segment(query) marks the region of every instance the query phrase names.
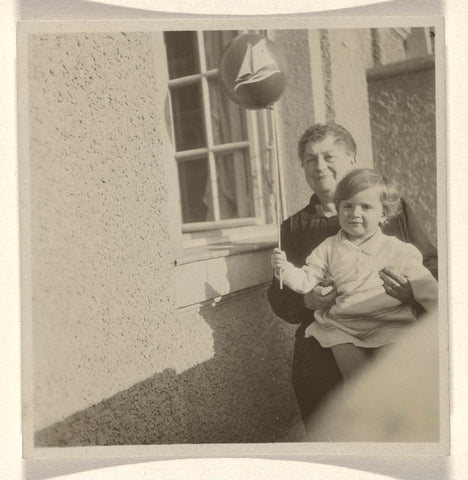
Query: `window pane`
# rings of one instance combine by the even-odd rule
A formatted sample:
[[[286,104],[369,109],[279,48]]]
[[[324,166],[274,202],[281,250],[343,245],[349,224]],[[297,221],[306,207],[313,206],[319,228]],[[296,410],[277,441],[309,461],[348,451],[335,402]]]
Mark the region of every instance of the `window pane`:
[[[182,212],[183,223],[200,222],[211,220],[208,207],[212,204],[211,191],[209,186],[208,162],[206,157],[201,157],[184,161],[178,163],[178,170],[181,194]]]
[[[216,163],[218,186],[218,193],[221,219],[225,219],[253,217],[254,213],[252,196],[251,179],[248,156],[246,150],[238,150],[228,153],[221,153],[216,155]]]
[[[222,144],[247,140],[248,138],[245,112],[236,104],[229,100],[227,96],[222,92],[219,83],[217,79],[209,79],[210,104],[214,144]]]
[[[202,147],[206,146],[201,87],[200,82],[189,85],[171,88],[171,95],[174,127],[176,151],[179,151]]]
[[[184,31],[179,32],[164,32],[168,62],[169,78],[171,79],[198,73],[200,72],[199,61],[197,38],[196,32]]]
[[[238,35],[238,31],[204,31],[204,38],[206,57],[207,70],[218,68],[220,59],[223,52],[229,42]]]

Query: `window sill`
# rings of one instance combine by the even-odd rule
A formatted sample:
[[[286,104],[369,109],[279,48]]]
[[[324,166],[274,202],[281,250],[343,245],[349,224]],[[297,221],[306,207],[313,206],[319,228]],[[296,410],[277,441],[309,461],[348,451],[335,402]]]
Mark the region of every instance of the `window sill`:
[[[257,225],[245,227],[218,230],[214,233],[204,235],[205,231],[190,235],[184,235],[183,242],[184,254],[176,260],[176,265],[180,265],[209,259],[234,255],[260,250],[271,249],[277,242],[277,225]]]
[[[260,225],[219,231],[215,241],[207,239],[208,244],[192,246],[193,237],[184,243],[184,254],[176,260],[177,303],[179,307],[197,304],[213,299],[217,301],[238,291],[264,284],[271,281],[272,275],[270,260],[271,249],[277,244],[277,225]],[[202,236],[196,240],[201,242]]]

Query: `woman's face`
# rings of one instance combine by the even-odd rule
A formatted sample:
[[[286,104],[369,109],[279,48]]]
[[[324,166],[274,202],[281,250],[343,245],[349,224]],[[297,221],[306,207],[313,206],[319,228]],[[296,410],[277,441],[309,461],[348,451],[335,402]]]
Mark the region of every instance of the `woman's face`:
[[[302,162],[307,182],[313,191],[317,194],[325,194],[333,196],[338,182],[356,163],[355,155],[349,153],[346,149],[345,145],[338,141],[335,137],[328,135],[322,140],[317,142],[309,141],[306,145]]]
[[[376,186],[362,191],[350,198],[341,201],[338,207],[339,222],[341,227],[345,232],[350,240],[357,239],[364,239],[373,235],[379,226],[385,219],[385,215],[380,196],[380,189]]]

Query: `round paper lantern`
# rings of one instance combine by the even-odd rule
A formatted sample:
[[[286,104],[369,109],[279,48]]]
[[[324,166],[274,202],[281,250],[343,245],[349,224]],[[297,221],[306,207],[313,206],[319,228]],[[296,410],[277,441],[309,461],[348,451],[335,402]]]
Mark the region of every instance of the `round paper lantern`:
[[[271,107],[281,96],[286,84],[286,63],[283,56],[275,43],[260,34],[246,34],[234,38],[227,46],[221,58],[219,72],[219,76],[223,89],[230,99],[245,109],[262,109]]]

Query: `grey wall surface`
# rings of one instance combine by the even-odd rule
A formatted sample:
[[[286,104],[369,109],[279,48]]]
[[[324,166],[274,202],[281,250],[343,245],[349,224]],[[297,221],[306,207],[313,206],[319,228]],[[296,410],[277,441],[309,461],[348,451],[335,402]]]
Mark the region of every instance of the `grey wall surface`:
[[[429,59],[421,68],[421,61],[410,60],[389,69],[380,71],[378,78],[369,78],[369,92],[370,114],[372,129],[372,138],[375,166],[398,184],[401,193],[415,211],[421,224],[428,233],[432,243],[437,244],[437,175],[435,107],[435,77],[433,60]]]
[[[177,320],[179,336],[193,339],[193,349],[211,351],[212,357],[180,372],[173,368],[167,368],[132,386],[37,433],[36,444],[42,446],[115,445],[146,444],[301,441],[305,437],[296,405],[288,365],[292,364],[293,327],[283,323],[270,312],[265,299],[266,293],[264,288],[243,295],[237,300],[221,304],[215,307],[208,305],[197,313],[191,310],[181,313]],[[212,334],[212,346],[198,342],[202,327]],[[172,344],[182,358],[185,354],[176,341]],[[194,321],[188,326],[187,317]]]
[[[164,69],[154,66],[159,53],[149,34],[139,33],[32,35],[29,42],[30,128],[30,166],[31,188],[30,206],[32,262],[32,316],[34,341],[35,425],[40,428],[148,377],[160,366],[161,358],[157,355],[158,329],[169,324],[175,308],[171,298],[170,265],[168,259],[172,258],[167,163],[171,161],[171,151],[163,111],[166,98]]]
[[[337,30],[329,29],[328,36],[330,63],[330,67],[325,79],[328,85],[326,98],[333,108],[333,116],[332,120],[348,129],[353,136],[357,145],[359,166],[366,167],[372,166],[372,149],[369,116],[369,105],[366,87],[366,70],[372,60],[371,51],[372,40],[369,30],[360,29],[344,30]]]
[[[198,303],[198,296],[187,309],[180,303],[203,279],[179,274],[186,266],[176,267],[174,262],[181,238],[175,163],[167,123],[167,75],[161,34],[137,33],[37,34],[28,38],[29,133],[29,173],[31,188],[24,213],[29,218],[31,233],[31,293],[32,397],[26,407],[34,423],[36,446],[140,444],[161,443],[301,440],[303,433],[292,388],[290,375],[294,327],[283,324],[270,312],[263,283],[272,278],[267,251],[251,256],[231,256],[191,265],[209,273],[215,285],[201,285],[204,300],[243,288],[239,279],[257,279],[259,286],[216,306]],[[241,259],[247,259],[252,265],[243,269]]]
[[[274,40],[287,53],[288,79],[286,87],[277,107],[278,128],[281,139],[280,162],[281,162],[288,215],[292,214],[304,207],[309,201],[311,194],[310,188],[305,181],[304,174],[297,153],[297,143],[300,137],[307,128],[314,123],[314,108],[312,94],[311,77],[308,38],[308,30],[284,31],[274,31]]]

